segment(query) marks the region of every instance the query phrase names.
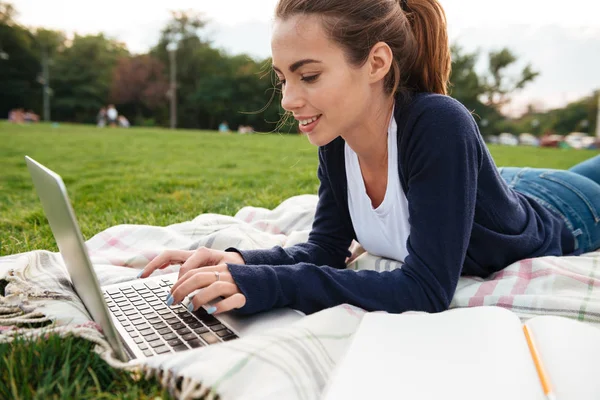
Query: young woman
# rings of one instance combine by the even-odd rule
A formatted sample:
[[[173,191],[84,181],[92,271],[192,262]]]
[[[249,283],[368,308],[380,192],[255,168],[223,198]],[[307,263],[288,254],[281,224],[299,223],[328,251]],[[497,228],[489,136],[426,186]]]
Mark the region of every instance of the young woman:
[[[346,302],[368,310],[383,310],[397,313],[409,310],[436,312],[448,309],[461,274],[485,277],[520,259],[552,255],[574,255],[600,248],[600,155],[568,171],[515,168],[497,169],[482,139],[472,115],[462,105],[445,94],[451,66],[444,11],[437,0],[279,0],[272,40],[273,68],[281,83],[283,108],[293,115],[312,144],[319,146],[319,201],[308,242],[284,249],[218,251],[202,248],[195,251],[167,250],[147,265],[139,276],[148,277],[155,269],[182,262],[179,278],[167,301],[175,304],[199,288],[191,303],[195,309],[218,297],[224,298],[208,311],[218,313],[234,309],[245,314],[286,306],[310,313]],[[344,270],[352,239],[356,239],[369,253],[405,262],[401,269],[387,272]]]

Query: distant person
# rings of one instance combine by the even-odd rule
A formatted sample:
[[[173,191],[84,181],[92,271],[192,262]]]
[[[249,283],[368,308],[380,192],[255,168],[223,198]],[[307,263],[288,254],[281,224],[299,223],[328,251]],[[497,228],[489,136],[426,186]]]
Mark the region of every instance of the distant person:
[[[230,132],[229,131],[229,127],[227,122],[226,121],[222,121],[218,128],[219,132],[224,133]]]
[[[97,124],[98,125],[96,126],[101,128],[106,126],[107,120],[107,111],[106,107],[102,107],[99,111],[96,117]]]
[[[118,123],[119,127],[125,128],[129,128],[130,126],[129,120],[123,115],[119,115],[118,119]]]
[[[211,305],[207,312],[219,314],[237,308],[236,314],[251,314],[287,306],[308,314],[346,303],[371,311],[401,313],[406,311],[439,312],[449,309],[461,275],[488,277],[517,261],[542,256],[573,256],[600,249],[600,154],[567,170],[527,168],[497,168],[470,110],[447,94],[451,62],[445,13],[439,0],[278,0],[271,37],[272,67],[281,85],[281,107],[298,121],[309,142],[318,147],[318,202],[308,241],[293,246],[251,250],[229,248],[225,251],[203,248],[192,250],[170,249],[153,259],[139,275],[147,278],[154,270],[181,263],[179,278],[165,300],[169,306],[180,302],[194,292],[190,309]],[[401,268],[388,271],[346,269],[352,241],[356,239],[369,254],[401,262]]]
[[[242,134],[246,134],[253,133],[254,131],[253,127],[251,126],[240,125],[238,128],[238,133]]]
[[[546,131],[543,135],[540,140],[540,146],[543,147],[559,147],[560,144],[564,141],[564,137],[560,135],[554,134],[554,133],[550,131]]]
[[[39,122],[39,116],[36,114],[31,110],[27,110],[24,114],[23,118],[26,124],[27,123],[35,123]]]
[[[9,112],[9,122],[17,124],[20,124],[24,123],[24,114],[23,109],[19,108],[18,109],[14,109]]]
[[[108,126],[115,127],[117,126],[118,118],[118,112],[113,104],[110,104],[106,112]]]
[[[8,114],[8,122],[12,123],[16,123],[17,116],[17,112],[15,109],[11,109]]]

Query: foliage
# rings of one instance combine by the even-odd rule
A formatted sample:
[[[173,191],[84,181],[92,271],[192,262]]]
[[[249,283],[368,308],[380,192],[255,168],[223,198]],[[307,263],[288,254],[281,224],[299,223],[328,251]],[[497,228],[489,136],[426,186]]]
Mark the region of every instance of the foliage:
[[[138,121],[143,120],[144,115],[151,116],[153,112],[166,104],[169,85],[164,72],[164,64],[155,58],[149,55],[140,55],[131,57],[122,57],[118,62],[113,72],[110,96],[110,102],[117,104],[118,108],[122,111],[121,105],[125,107],[132,106],[134,115]]]
[[[171,11],[171,19],[162,30],[159,45],[174,42],[185,41],[191,39],[198,39],[202,45],[208,46],[210,42],[201,39],[201,32],[206,26],[207,22],[203,14],[203,13],[190,10],[185,11],[182,10],[178,11]]]
[[[491,106],[498,110],[510,101],[510,95],[523,88],[537,77],[540,73],[533,70],[532,66],[528,64],[524,67],[519,76],[515,77],[509,77],[506,72],[517,60],[516,56],[508,49],[504,48],[498,51],[493,51],[489,53],[489,74],[484,77],[484,96],[486,104]]]
[[[586,97],[568,104],[564,108],[556,109],[545,112],[540,112],[533,109],[520,118],[512,120],[508,120],[505,126],[505,131],[513,133],[530,132],[538,136],[547,132],[565,135],[574,131],[586,133],[594,137],[595,133],[595,129],[597,122],[598,95]]]
[[[34,37],[30,31],[18,25],[0,23],[0,51],[4,54],[0,59],[0,101],[0,115],[6,116],[9,110],[13,108],[40,109],[41,87],[37,81],[37,77],[40,70],[39,56]]]
[[[118,59],[128,54],[124,45],[99,34],[84,36],[75,35],[71,45],[58,54],[54,62],[51,83],[54,93],[52,105],[52,114],[56,119],[61,120],[84,122],[94,122],[97,111],[106,104],[110,89],[113,69],[116,65]]]
[[[14,20],[17,15],[17,13],[15,7],[10,3],[0,1],[0,24],[5,24],[10,25],[14,23]]]
[[[526,65],[517,78],[509,76],[507,70],[517,62],[517,58],[510,50],[505,48],[498,51],[493,51],[488,54],[488,71],[479,75],[475,69],[480,56],[479,52],[466,53],[458,44],[451,47],[452,56],[451,95],[460,101],[471,111],[482,130],[487,134],[497,134],[505,130],[506,120],[501,111],[502,107],[510,101],[510,96],[534,80],[540,74],[532,69],[531,65]]]
[[[226,120],[231,128],[241,125],[250,125],[259,131],[272,131],[280,118],[279,101],[270,102],[274,88],[269,76],[265,71],[265,64],[270,71],[270,60],[255,60],[246,55],[229,56],[221,50],[212,47],[209,40],[202,37],[202,30],[207,23],[201,14],[189,12],[175,13],[162,32],[158,44],[150,52],[166,65],[170,65],[169,53],[167,49],[170,43],[176,43],[175,55],[177,68],[178,127],[201,127],[207,129],[216,129],[221,121]],[[265,112],[258,112],[266,106]]]
[[[480,78],[475,69],[478,59],[478,55],[476,52],[472,53],[466,53],[459,45],[453,45],[451,48],[452,68],[450,80],[450,88],[452,96],[460,101],[470,110],[477,112],[481,112],[482,103],[480,98],[484,93],[484,88]]]
[[[38,47],[46,51],[49,57],[55,57],[59,52],[64,51],[67,38],[64,32],[38,28],[33,33]]]
[[[258,60],[245,55],[231,55],[215,47],[206,33],[207,19],[203,14],[188,10],[174,11],[162,30],[158,42],[147,54],[131,55],[123,44],[101,34],[67,38],[63,32],[44,29],[28,29],[15,22],[16,9],[8,3],[0,1],[0,93],[0,116],[6,115],[11,108],[20,107],[32,109],[40,115],[42,106],[41,63],[47,56],[50,60],[51,114],[58,121],[94,122],[98,110],[110,102],[115,102],[119,111],[139,126],[155,125],[169,126],[170,110],[167,94],[171,71],[171,53],[176,65],[176,97],[178,127],[196,129],[216,129],[222,120],[234,129],[241,125],[252,125],[256,131],[297,132],[295,122],[277,127],[283,115],[279,94],[272,81],[271,59]],[[531,121],[538,120],[534,133],[552,130],[563,132],[578,130],[592,132],[595,124],[595,111],[589,109],[585,118],[583,109],[589,105],[574,105],[563,112],[537,113],[533,110],[521,120],[510,120],[501,111],[513,95],[535,79],[539,74],[529,63],[523,66],[511,50],[504,48],[483,54],[478,51],[468,53],[456,43],[452,48],[451,95],[460,101],[471,111],[483,134],[497,134],[504,131],[532,131]],[[481,57],[485,57],[485,71],[479,71]],[[4,60],[2,54],[10,55]]]

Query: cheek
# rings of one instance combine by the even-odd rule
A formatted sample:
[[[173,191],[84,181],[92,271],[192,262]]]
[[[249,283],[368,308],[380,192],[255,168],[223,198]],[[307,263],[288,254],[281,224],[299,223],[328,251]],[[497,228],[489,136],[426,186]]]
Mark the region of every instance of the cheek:
[[[319,100],[319,104],[323,112],[327,114],[329,120],[331,118],[341,117],[348,118],[349,115],[353,115],[360,106],[364,97],[363,85],[360,82],[354,81],[350,75],[338,76],[338,79],[331,81],[327,87],[323,87],[316,96]]]

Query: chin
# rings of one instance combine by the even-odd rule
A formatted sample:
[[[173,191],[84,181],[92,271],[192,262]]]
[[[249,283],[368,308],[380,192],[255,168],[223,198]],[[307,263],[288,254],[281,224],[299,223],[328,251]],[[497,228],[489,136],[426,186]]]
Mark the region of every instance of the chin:
[[[314,145],[319,147],[324,146],[328,144],[338,137],[340,135],[329,135],[325,133],[316,131],[315,131],[305,134],[305,135],[310,143]]]
[[[319,147],[324,146],[331,142],[333,140],[329,138],[315,137],[313,137],[309,135],[307,135],[308,137],[308,139],[311,144]]]

